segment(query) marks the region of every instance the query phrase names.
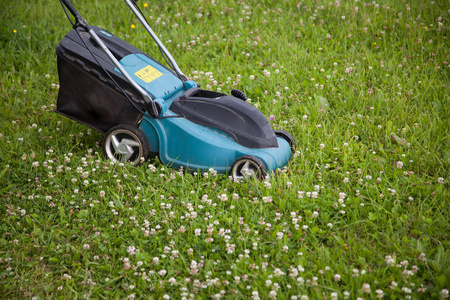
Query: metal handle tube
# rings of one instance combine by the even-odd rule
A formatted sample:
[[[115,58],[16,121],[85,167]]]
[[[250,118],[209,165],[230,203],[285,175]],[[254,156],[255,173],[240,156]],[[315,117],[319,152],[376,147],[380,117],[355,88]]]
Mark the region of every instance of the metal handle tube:
[[[65,5],[72,15],[76,18],[82,16],[79,13],[74,7],[69,0],[61,0],[61,2]]]
[[[121,73],[126,79],[143,97],[145,102],[147,103],[151,103],[152,101],[152,97],[142,88],[137,84],[123,67],[120,63],[114,56],[111,52],[103,42],[93,30],[94,29],[89,29],[89,33],[93,38],[96,42],[119,70]]]
[[[161,50],[167,57],[175,69],[176,72],[185,78],[187,78],[186,77],[180,69],[172,56],[162,43],[149,25],[146,21],[144,17],[141,15],[132,2],[132,0],[125,0],[126,3],[130,8],[139,20],[143,25],[153,39]]]
[[[73,28],[81,27],[87,31],[90,29],[90,28],[87,22],[75,8],[69,0],[60,0],[60,2],[63,6],[63,9],[67,8],[72,15],[74,16],[75,20],[75,24],[73,24]],[[67,16],[69,19],[70,20],[69,16],[67,14]]]

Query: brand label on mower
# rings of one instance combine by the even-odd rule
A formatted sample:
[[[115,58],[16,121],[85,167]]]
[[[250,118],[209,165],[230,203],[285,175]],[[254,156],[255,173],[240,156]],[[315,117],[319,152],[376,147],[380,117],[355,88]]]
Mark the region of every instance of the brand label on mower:
[[[134,74],[145,82],[148,83],[156,79],[161,76],[163,74],[151,66],[149,65],[140,70],[135,73]]]

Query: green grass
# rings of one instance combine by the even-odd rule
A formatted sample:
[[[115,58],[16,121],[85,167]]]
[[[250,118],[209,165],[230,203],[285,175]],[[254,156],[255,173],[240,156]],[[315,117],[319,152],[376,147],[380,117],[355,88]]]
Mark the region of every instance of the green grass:
[[[309,1],[177,1],[140,4],[154,29],[187,76],[207,88],[228,93],[234,87],[244,90],[254,104],[267,116],[274,115],[273,128],[288,130],[297,140],[297,149],[289,165],[264,181],[234,182],[224,175],[184,174],[152,160],[139,167],[110,164],[101,154],[102,134],[54,113],[58,89],[55,47],[71,27],[57,1],[40,0],[36,1],[0,2],[0,152],[0,291],[3,298],[70,299],[74,298],[227,299],[352,299],[361,298],[416,299],[446,298],[450,284],[449,204],[450,161],[449,32],[449,1]],[[72,1],[90,24],[101,26],[160,60],[158,52],[123,1]]]

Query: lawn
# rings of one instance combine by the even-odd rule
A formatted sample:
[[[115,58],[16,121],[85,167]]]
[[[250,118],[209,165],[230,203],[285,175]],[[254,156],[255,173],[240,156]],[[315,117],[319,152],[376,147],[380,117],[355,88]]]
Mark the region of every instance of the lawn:
[[[245,91],[251,103],[271,119],[272,128],[289,131],[298,142],[289,164],[262,180],[236,182],[214,171],[185,173],[152,159],[137,167],[109,162],[101,152],[102,135],[91,128],[54,113],[59,87],[55,48],[71,27],[58,0],[0,1],[0,215],[0,290],[2,298],[61,299],[359,299],[437,299],[449,297],[450,281],[450,191],[450,148],[449,27],[450,5],[448,1],[351,0],[313,1],[226,0],[138,1],[153,28],[189,79],[199,82],[203,88],[229,93],[234,87]],[[74,5],[91,25],[101,26],[161,61],[159,51],[123,1],[73,0]]]

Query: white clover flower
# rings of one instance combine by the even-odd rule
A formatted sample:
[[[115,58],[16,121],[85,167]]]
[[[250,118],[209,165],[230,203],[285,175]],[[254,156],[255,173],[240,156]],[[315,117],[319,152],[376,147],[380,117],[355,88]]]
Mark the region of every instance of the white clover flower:
[[[274,271],[274,276],[279,277],[283,276],[284,275],[286,274],[280,270],[282,269],[276,268]]]
[[[252,294],[251,299],[254,300],[260,300],[260,298],[258,292],[259,291],[253,291]]]
[[[392,290],[396,288],[398,285],[395,281],[392,281],[390,285],[390,287]]]
[[[343,293],[344,297],[344,299],[348,299],[350,297],[350,293],[348,291],[344,291]]]
[[[136,250],[137,249],[133,246],[129,246],[127,249],[128,254],[131,255],[135,255],[136,253],[135,249]]]
[[[383,298],[384,296],[384,291],[380,289],[378,289],[375,291],[377,295],[376,297],[379,298]]]
[[[385,261],[387,265],[391,267],[394,266],[395,266],[395,259],[393,259],[391,255],[387,255],[386,257],[385,255]]]
[[[277,295],[277,292],[273,290],[269,292],[269,298],[274,299],[276,299]]]
[[[371,286],[367,283],[364,283],[362,286],[362,292],[365,293],[369,294],[371,292],[370,287]]]

